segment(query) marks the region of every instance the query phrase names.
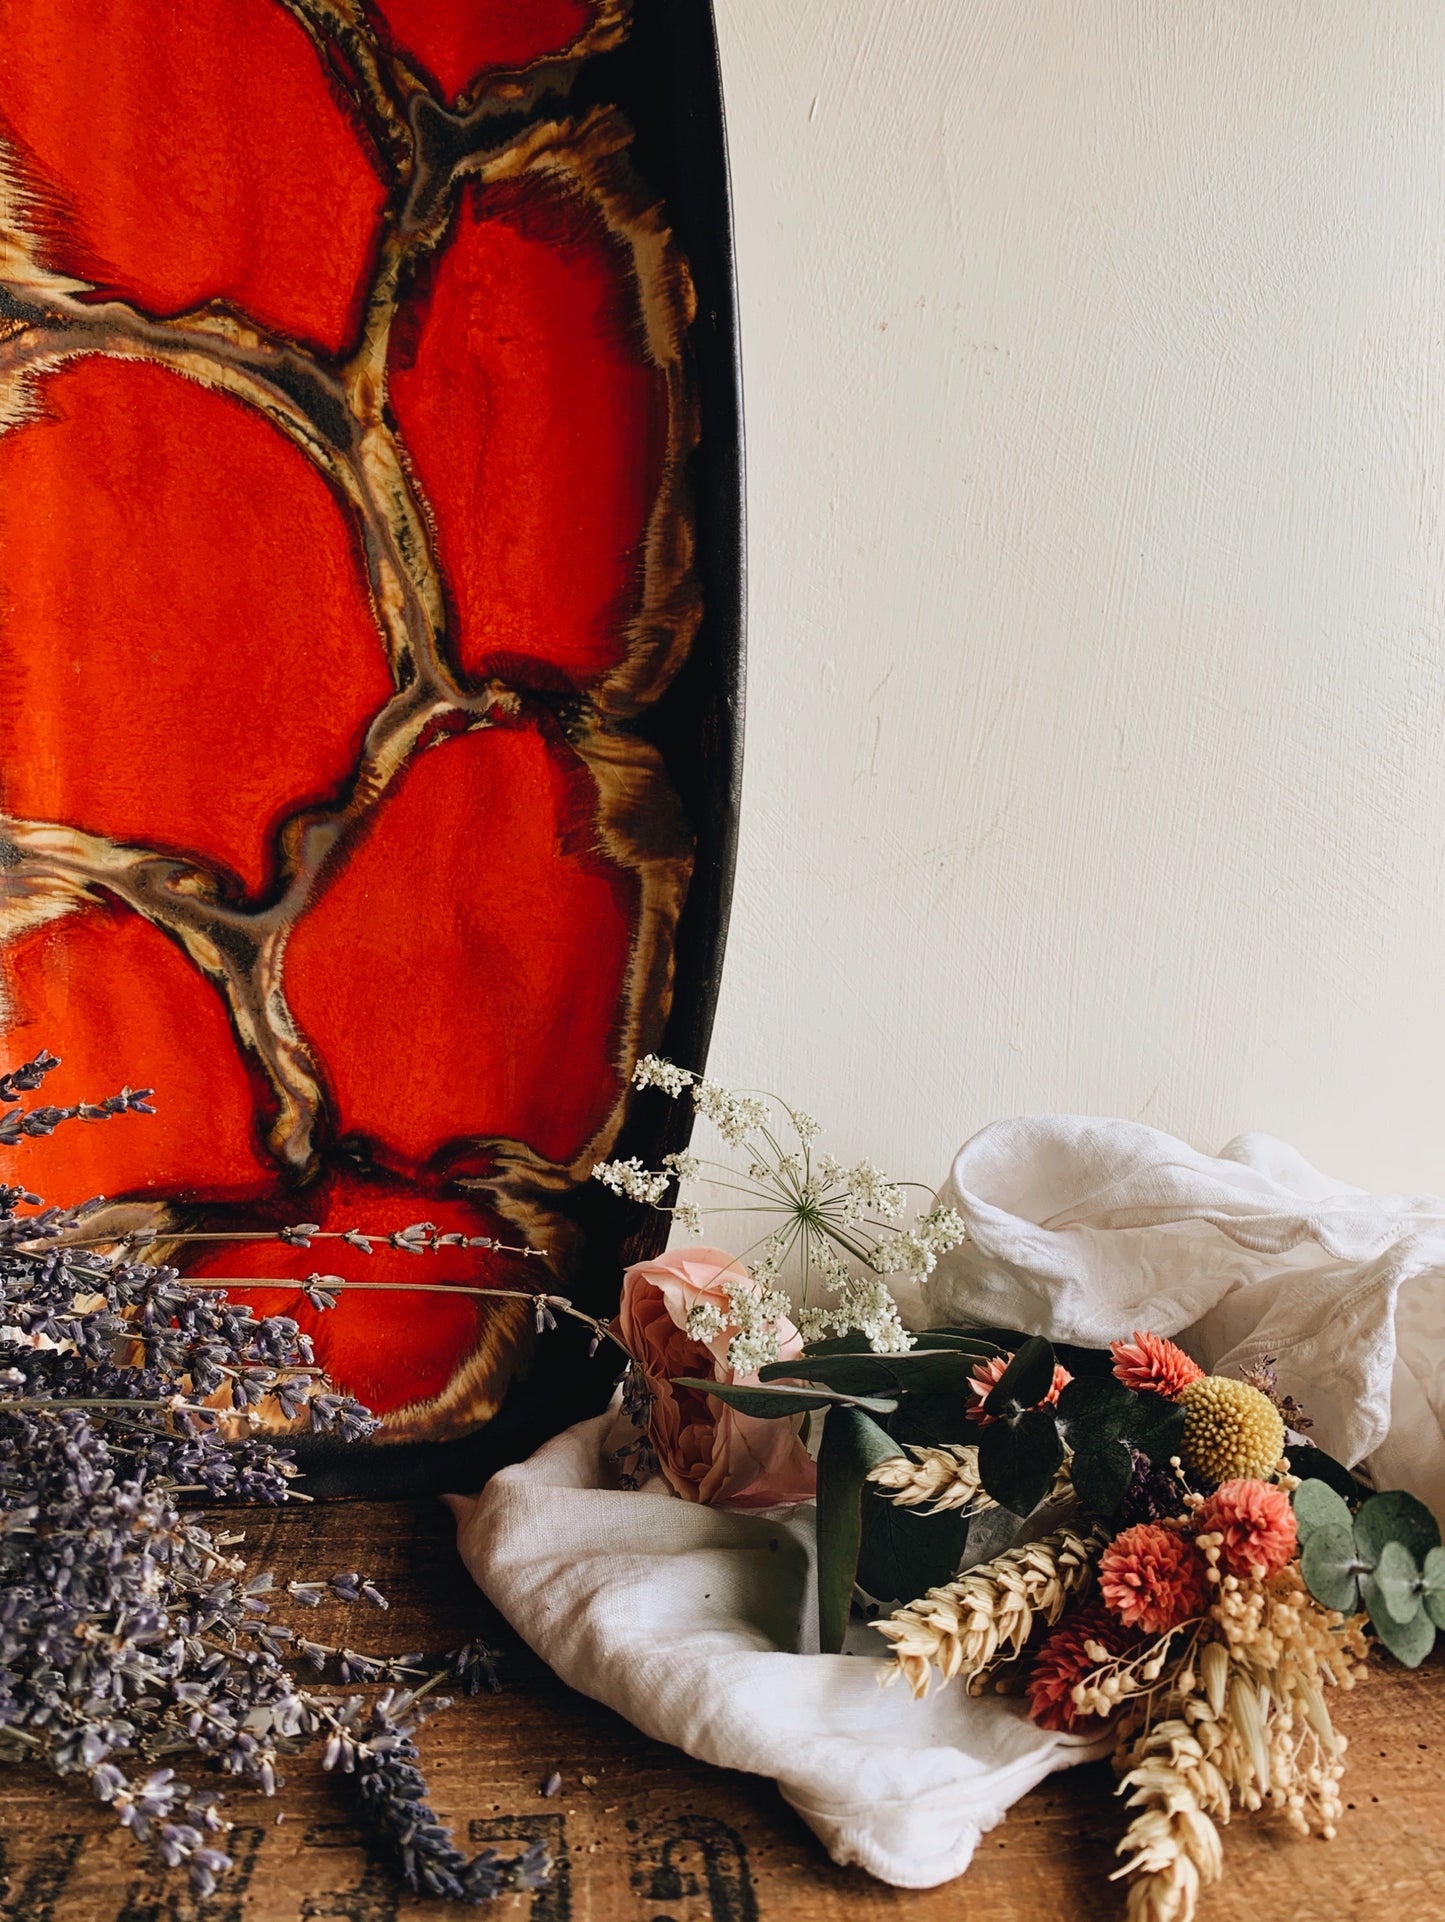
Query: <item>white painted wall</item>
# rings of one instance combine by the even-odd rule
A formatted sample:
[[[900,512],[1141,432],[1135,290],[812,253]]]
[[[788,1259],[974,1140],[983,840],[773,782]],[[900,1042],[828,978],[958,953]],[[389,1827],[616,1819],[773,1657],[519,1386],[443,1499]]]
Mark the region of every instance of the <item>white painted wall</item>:
[[[1250,1127],[1282,1134],[1328,1170],[1368,1185],[1445,1187],[1445,6],[1418,0],[717,0],[735,189],[749,448],[751,649],[744,834],[713,1072],[782,1090],[820,1115],[838,1147],[933,1182],[967,1133],[1001,1115],[1050,1108],[1138,1116],[1211,1149]]]

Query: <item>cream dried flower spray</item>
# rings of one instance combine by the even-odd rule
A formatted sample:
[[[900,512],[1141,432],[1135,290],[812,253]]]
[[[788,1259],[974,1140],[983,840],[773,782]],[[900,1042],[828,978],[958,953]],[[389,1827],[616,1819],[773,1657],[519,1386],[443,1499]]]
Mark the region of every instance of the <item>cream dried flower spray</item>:
[[[688,1233],[700,1233],[707,1213],[766,1214],[774,1223],[737,1257],[763,1291],[764,1311],[752,1295],[742,1301],[733,1369],[752,1373],[778,1357],[767,1325],[787,1310],[780,1288],[789,1282],[797,1296],[796,1325],[807,1342],[859,1334],[875,1354],[907,1353],[913,1346],[887,1278],[898,1274],[923,1279],[933,1272],[939,1255],[966,1239],[965,1223],[955,1210],[934,1205],[906,1225],[908,1185],[895,1182],[866,1160],[850,1166],[815,1148],[820,1126],[811,1116],[774,1097],[732,1089],[650,1054],[636,1064],[634,1086],[691,1100],[695,1113],[737,1152],[737,1162],[719,1162],[689,1151],[668,1155],[659,1169],[648,1169],[635,1157],[598,1163],[593,1177],[620,1196],[663,1210]],[[705,1180],[710,1190],[738,1198],[725,1209],[707,1209],[680,1191]]]

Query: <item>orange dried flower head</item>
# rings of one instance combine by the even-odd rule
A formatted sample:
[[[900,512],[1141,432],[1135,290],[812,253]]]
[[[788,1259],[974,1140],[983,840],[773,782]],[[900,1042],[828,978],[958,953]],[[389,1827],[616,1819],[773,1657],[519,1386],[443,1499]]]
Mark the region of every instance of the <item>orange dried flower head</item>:
[[[1087,1730],[1098,1725],[1099,1717],[1081,1716],[1072,1699],[1072,1689],[1101,1664],[1085,1650],[1088,1642],[1099,1644],[1111,1655],[1122,1653],[1135,1639],[1119,1619],[1095,1600],[1069,1613],[1044,1639],[1036,1656],[1026,1687],[1029,1716],[1042,1727],[1055,1730]]]
[[[1136,1331],[1130,1342],[1116,1341],[1111,1344],[1115,1376],[1128,1387],[1137,1391],[1151,1391],[1175,1400],[1192,1382],[1202,1378],[1204,1371],[1180,1348],[1167,1338],[1145,1331]]]
[[[996,1418],[982,1413],[982,1404],[1002,1377],[1013,1358],[1013,1354],[1004,1354],[975,1364],[968,1383],[975,1399],[967,1413],[980,1426],[990,1426]],[[1071,1373],[1056,1362],[1050,1387],[1039,1406],[1056,1403],[1061,1392],[1073,1379]]]
[[[1207,1565],[1192,1540],[1155,1523],[1141,1523],[1122,1532],[1102,1553],[1099,1565],[1099,1592],[1104,1602],[1125,1625],[1151,1635],[1162,1634],[1204,1610],[1208,1600]]]
[[[1293,1559],[1298,1543],[1296,1519],[1289,1499],[1282,1489],[1255,1479],[1237,1479],[1223,1483],[1198,1509],[1194,1522],[1198,1533],[1220,1533],[1223,1537],[1219,1557],[1227,1572],[1237,1576],[1262,1578],[1283,1568]]]

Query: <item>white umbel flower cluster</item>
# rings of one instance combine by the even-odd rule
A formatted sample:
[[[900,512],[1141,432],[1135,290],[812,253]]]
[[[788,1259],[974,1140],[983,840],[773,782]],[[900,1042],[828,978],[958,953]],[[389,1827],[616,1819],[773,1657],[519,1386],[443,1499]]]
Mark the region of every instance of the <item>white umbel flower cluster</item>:
[[[647,1205],[656,1206],[660,1204],[672,1178],[668,1173],[648,1170],[636,1156],[623,1160],[596,1164],[592,1175],[616,1194]]]
[[[689,1234],[701,1233],[705,1210],[691,1200],[678,1199],[667,1209],[664,1198],[672,1187],[722,1176],[721,1187],[750,1195],[752,1211],[774,1209],[780,1223],[744,1254],[765,1297],[784,1303],[768,1320],[792,1306],[782,1291],[785,1275],[799,1304],[795,1315],[805,1340],[861,1333],[876,1354],[902,1353],[913,1346],[885,1277],[906,1274],[922,1279],[933,1272],[940,1254],[967,1238],[965,1223],[954,1210],[935,1206],[904,1227],[905,1189],[866,1159],[848,1167],[830,1154],[813,1155],[819,1125],[810,1115],[753,1093],[735,1091],[650,1053],[634,1069],[634,1085],[676,1098],[690,1093],[697,1116],[710,1123],[729,1146],[746,1151],[745,1171],[689,1152],[667,1154],[658,1170],[645,1169],[637,1158],[598,1163],[592,1174],[618,1195],[665,1210]],[[777,1339],[739,1310],[733,1366],[741,1373],[776,1357]],[[779,1145],[789,1128],[797,1147]],[[810,1299],[816,1282],[825,1299]],[[721,1328],[699,1338],[715,1339]]]

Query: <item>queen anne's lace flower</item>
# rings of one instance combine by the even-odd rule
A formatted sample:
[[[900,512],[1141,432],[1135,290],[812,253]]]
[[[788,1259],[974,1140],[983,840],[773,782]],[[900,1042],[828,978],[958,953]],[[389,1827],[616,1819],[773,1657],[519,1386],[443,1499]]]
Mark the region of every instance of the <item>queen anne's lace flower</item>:
[[[900,1218],[905,1208],[904,1189],[866,1159],[848,1167],[829,1154],[812,1152],[819,1127],[810,1114],[730,1089],[651,1054],[637,1063],[633,1083],[678,1097],[690,1092],[696,1114],[717,1129],[729,1145],[746,1150],[746,1176],[729,1169],[725,1186],[750,1188],[754,1207],[774,1207],[782,1222],[751,1255],[754,1277],[764,1291],[775,1289],[789,1265],[797,1280],[799,1325],[811,1339],[862,1333],[876,1353],[902,1353],[913,1346],[885,1277],[903,1273],[923,1279],[934,1270],[939,1256],[966,1238],[966,1225],[955,1210],[935,1205],[908,1228],[879,1233],[882,1222]],[[655,1171],[635,1157],[598,1163],[593,1176],[621,1197],[661,1208],[672,1184],[707,1180],[712,1165],[695,1153],[672,1152]],[[768,1359],[766,1332],[747,1325],[738,1329],[734,1366],[761,1365]],[[700,1234],[705,1210],[691,1199],[678,1199],[669,1210],[676,1225],[690,1234]],[[798,1146],[782,1147],[777,1136],[784,1125],[791,1125]],[[826,1292],[824,1300],[808,1299],[814,1286]]]
[[[592,1173],[593,1177],[615,1193],[646,1205],[660,1205],[672,1178],[668,1173],[647,1170],[636,1156],[627,1159],[595,1164]]]
[[[647,1054],[638,1061],[633,1073],[633,1083],[639,1090],[655,1086],[672,1097],[680,1096],[694,1081],[694,1076],[688,1071],[654,1054]]]

